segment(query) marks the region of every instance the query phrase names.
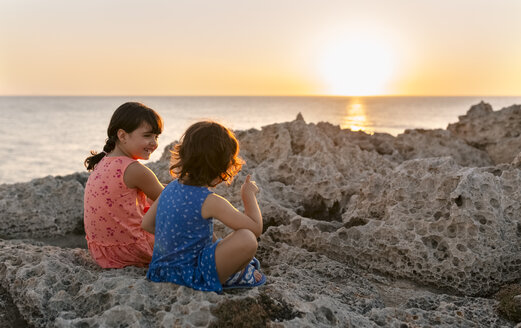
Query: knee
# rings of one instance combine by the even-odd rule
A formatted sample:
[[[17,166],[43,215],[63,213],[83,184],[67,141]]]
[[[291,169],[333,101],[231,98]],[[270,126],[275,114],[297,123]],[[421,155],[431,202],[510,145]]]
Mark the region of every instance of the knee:
[[[258,246],[257,238],[254,233],[247,229],[240,229],[235,232],[240,236],[242,242],[241,243],[243,246],[243,251],[246,251],[252,254],[252,256],[256,253]]]

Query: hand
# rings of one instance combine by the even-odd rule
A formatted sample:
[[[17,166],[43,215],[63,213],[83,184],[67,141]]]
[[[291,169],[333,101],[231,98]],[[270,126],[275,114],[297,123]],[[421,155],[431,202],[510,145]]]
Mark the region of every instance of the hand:
[[[251,178],[250,174],[249,176],[248,174],[241,188],[241,194],[243,197],[250,194],[252,195],[256,195],[259,191],[259,189],[255,181],[250,180]]]

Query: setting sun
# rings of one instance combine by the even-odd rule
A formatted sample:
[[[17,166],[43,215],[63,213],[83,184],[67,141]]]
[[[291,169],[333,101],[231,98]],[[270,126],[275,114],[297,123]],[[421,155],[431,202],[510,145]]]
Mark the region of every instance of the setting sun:
[[[386,85],[391,77],[395,65],[392,50],[385,43],[372,39],[352,38],[331,44],[325,47],[324,51],[319,63],[319,73],[325,84],[326,93],[334,95],[361,96],[384,94],[386,93]]]

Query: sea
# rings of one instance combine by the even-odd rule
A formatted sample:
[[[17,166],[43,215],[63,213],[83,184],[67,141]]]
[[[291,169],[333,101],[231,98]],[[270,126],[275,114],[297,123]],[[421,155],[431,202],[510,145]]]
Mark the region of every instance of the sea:
[[[156,110],[165,120],[164,132],[159,138],[159,146],[149,161],[157,161],[168,144],[179,139],[186,128],[197,120],[208,119],[215,120],[235,130],[259,129],[269,124],[292,121],[301,113],[307,123],[329,122],[344,129],[361,130],[370,133],[388,133],[395,136],[407,129],[445,129],[449,123],[458,122],[458,116],[465,115],[470,107],[482,101],[490,103],[495,111],[514,104],[521,104],[521,97],[408,97],[404,96],[354,97],[308,96],[297,97],[267,96],[170,96],[166,97],[150,96],[87,97],[51,96],[2,96],[0,100],[0,184],[9,184],[29,181],[35,178],[68,174],[85,171],[83,163],[90,150],[101,151],[106,139],[106,130],[113,111],[121,104],[128,101],[139,101]]]

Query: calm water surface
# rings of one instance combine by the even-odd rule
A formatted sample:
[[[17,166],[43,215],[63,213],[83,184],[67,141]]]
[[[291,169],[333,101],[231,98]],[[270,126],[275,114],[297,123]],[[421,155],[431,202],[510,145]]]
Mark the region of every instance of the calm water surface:
[[[178,138],[189,125],[200,119],[211,119],[216,120],[236,130],[259,128],[269,124],[294,120],[300,112],[306,121],[314,123],[325,121],[346,128],[371,132],[384,132],[396,135],[409,128],[446,128],[447,124],[458,120],[458,115],[464,115],[470,106],[483,100],[490,103],[495,110],[514,104],[521,104],[521,97],[0,97],[0,157],[0,183],[24,182],[37,177],[68,174],[84,170],[83,162],[91,149],[101,151],[106,135],[106,129],[113,111],[121,104],[127,101],[139,101],[155,109],[165,119],[165,129],[159,140],[160,146],[151,158],[152,162],[159,159],[165,146]]]

